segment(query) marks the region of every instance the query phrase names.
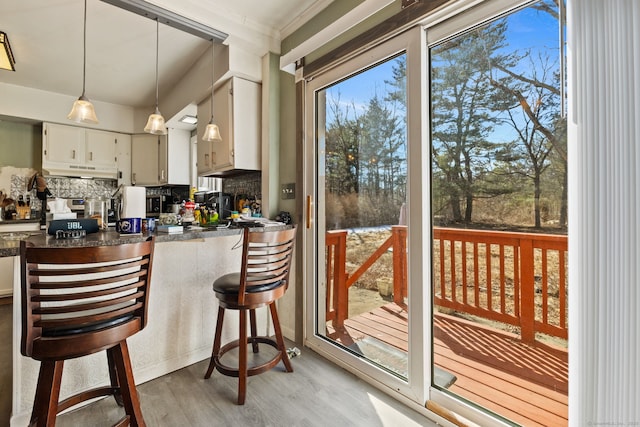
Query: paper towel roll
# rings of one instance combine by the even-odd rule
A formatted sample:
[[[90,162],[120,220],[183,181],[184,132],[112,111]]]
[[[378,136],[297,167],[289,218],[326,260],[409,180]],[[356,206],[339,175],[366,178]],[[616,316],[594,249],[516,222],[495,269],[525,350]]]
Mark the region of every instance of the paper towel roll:
[[[122,209],[121,218],[146,218],[146,188],[137,186],[124,186],[122,192]]]

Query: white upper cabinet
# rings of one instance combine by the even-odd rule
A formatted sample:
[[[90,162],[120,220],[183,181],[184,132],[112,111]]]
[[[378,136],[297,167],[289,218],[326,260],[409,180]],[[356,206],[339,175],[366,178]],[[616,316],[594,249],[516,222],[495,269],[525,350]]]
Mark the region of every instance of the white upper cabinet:
[[[210,97],[198,104],[198,161],[197,168],[199,176],[222,175],[234,170],[260,170],[261,164],[261,84],[233,76],[214,91],[214,121],[219,127],[222,141],[211,142],[203,141],[202,136],[211,116]]]
[[[170,129],[168,135],[137,134],[132,136],[131,149],[131,184],[136,185],[154,186],[169,185],[190,185],[190,131]]]
[[[44,175],[79,176],[86,176],[117,179],[117,142],[119,134],[78,127],[46,123],[43,126],[43,138],[42,167]]]

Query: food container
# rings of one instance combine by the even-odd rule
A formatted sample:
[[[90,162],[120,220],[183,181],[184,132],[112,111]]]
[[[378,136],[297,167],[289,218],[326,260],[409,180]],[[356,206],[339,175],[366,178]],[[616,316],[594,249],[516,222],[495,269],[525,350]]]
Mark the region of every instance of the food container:
[[[107,201],[103,199],[86,199],[84,206],[84,218],[89,218],[96,219],[98,226],[99,230],[106,230],[108,227],[108,210]]]

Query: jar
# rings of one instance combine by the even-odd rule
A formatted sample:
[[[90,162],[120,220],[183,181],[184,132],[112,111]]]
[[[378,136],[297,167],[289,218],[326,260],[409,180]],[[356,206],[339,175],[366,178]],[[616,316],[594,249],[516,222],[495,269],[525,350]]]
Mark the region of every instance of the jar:
[[[98,224],[98,229],[103,230],[107,230],[108,226],[108,211],[107,204],[106,200],[102,199],[86,199],[84,206],[84,218],[96,219]]]

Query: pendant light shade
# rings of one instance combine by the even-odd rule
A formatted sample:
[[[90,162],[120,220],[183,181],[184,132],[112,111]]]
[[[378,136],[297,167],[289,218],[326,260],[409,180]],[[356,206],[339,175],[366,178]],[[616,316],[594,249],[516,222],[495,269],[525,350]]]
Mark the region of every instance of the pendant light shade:
[[[157,107],[156,108],[155,112],[149,116],[147,123],[144,129],[145,132],[157,135],[167,135],[167,130],[164,118],[161,114]]]
[[[167,135],[167,130],[164,118],[161,114],[159,110],[158,103],[158,67],[159,45],[159,22],[157,18],[156,19],[156,80],[156,97],[155,112],[150,115],[148,119],[147,123],[144,129],[145,132],[157,135]]]
[[[211,97],[210,99],[211,103],[211,116],[209,124],[206,127],[204,133],[202,137],[204,141],[214,141],[218,142],[223,141],[220,132],[219,127],[215,124],[213,116],[214,94],[214,71],[213,67],[214,59],[214,41],[212,40],[212,74]]]
[[[208,141],[222,141],[222,138],[220,133],[219,128],[213,121],[213,117],[207,126],[206,126],[203,137],[203,140]]]
[[[83,92],[79,99],[74,102],[72,109],[67,118],[72,121],[80,123],[84,123],[97,124],[98,120],[93,105]]]
[[[67,117],[68,119],[78,123],[98,124],[98,120],[93,105],[85,94],[86,63],[86,16],[87,2],[85,0],[84,5],[84,30],[83,39],[83,86],[82,95],[74,103],[71,111]]]

